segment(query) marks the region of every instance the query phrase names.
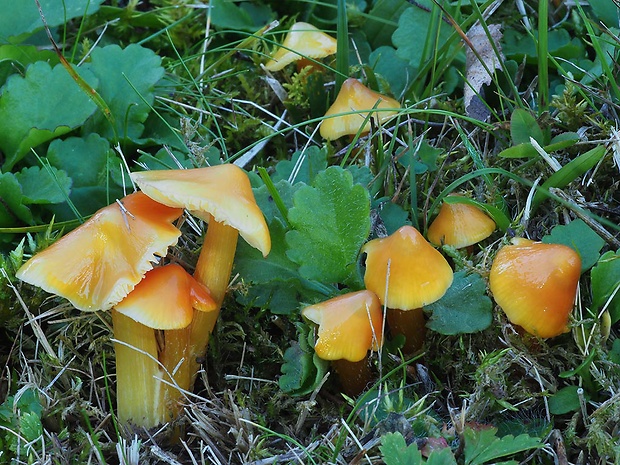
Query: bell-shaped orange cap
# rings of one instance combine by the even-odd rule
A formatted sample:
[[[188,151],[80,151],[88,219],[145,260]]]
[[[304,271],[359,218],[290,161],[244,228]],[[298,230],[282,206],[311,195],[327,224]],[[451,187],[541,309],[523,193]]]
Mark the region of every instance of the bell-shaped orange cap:
[[[337,43],[336,39],[321,31],[311,24],[303,22],[296,22],[291,28],[282,45],[265,65],[266,69],[273,72],[278,71],[282,69],[289,64],[307,57],[317,59],[323,58],[332,55],[336,53]]]
[[[186,328],[191,322],[193,315],[193,309],[206,312],[215,310],[217,306],[206,287],[197,281],[180,266],[175,264],[171,264],[161,267],[157,267],[149,271],[128,296],[115,306],[116,311],[144,325],[154,329],[165,330]]]
[[[239,234],[252,246],[261,251],[265,257],[269,252],[271,247],[269,231],[264,217],[255,200],[248,176],[242,169],[233,164],[224,164],[204,168],[171,170],[154,170],[131,173],[131,177],[144,193],[156,201],[168,206],[187,209],[200,218],[210,222],[210,215],[217,221],[238,230]]]
[[[384,122],[396,115],[400,105],[395,99],[382,95],[369,89],[356,79],[350,78],[343,83],[336,99],[325,115],[325,119],[321,122],[320,131],[321,136],[327,140],[334,140],[345,135],[354,135],[361,131],[362,133],[370,131],[370,121],[363,125],[370,111],[375,121]],[[384,111],[390,109],[395,111]]]
[[[342,295],[320,303],[303,308],[302,315],[319,326],[318,331],[318,339],[315,346],[315,352],[323,360],[347,360],[353,362],[362,361],[366,356],[369,349],[377,350],[381,347],[383,340],[383,319],[381,305],[378,298],[373,292],[365,290]]]
[[[574,305],[581,268],[580,256],[572,249],[564,245],[543,243],[521,238],[512,239],[513,244],[502,247],[497,254],[490,271],[490,288],[494,298],[512,323],[521,326],[529,333],[542,338],[554,337],[568,331],[568,320]]]
[[[453,277],[453,271],[443,256],[427,242],[419,232],[411,226],[403,226],[393,234],[385,238],[371,240],[363,246],[362,251],[367,253],[366,264],[366,270],[364,278],[366,288],[377,294],[382,304],[392,309],[409,310],[423,307],[440,299],[445,293],[452,283]]]
[[[472,205],[464,203],[450,203],[444,202],[441,207],[437,216],[428,228],[427,236],[429,241],[435,246],[448,245],[457,248],[463,248],[477,243],[490,236],[495,231],[496,226],[495,222],[478,208]]]
[[[16,273],[17,278],[42,288],[48,292],[64,297],[80,310],[92,311],[109,309],[124,298],[153,266],[159,256],[165,256],[169,246],[176,244],[181,232],[171,224],[182,214],[182,209],[168,207],[158,203],[141,193],[135,193],[121,199],[122,207],[116,203],[101,209],[83,224],[26,262]]]

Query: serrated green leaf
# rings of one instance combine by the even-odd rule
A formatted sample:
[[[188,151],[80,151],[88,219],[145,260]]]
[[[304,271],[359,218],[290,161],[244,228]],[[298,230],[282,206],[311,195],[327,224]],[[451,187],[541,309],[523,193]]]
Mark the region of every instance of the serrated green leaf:
[[[581,219],[576,219],[565,225],[557,225],[551,230],[550,234],[542,238],[542,243],[551,243],[562,244],[570,247],[578,253],[581,259],[581,272],[583,273],[592,267],[599,260],[600,251],[606,242],[597,234]]]
[[[433,7],[432,1],[428,0],[421,0],[417,3],[421,6],[410,7],[403,11],[398,20],[398,26],[392,36],[392,41],[397,50],[397,55],[404,60],[407,60],[413,68],[418,69],[422,63],[424,48],[423,43],[431,32],[432,20],[431,12]],[[451,33],[450,27],[442,25],[437,39],[437,43],[442,44],[446,43]],[[412,40],[412,37],[416,37],[420,40]]]
[[[535,118],[533,116],[529,111],[522,109],[515,109],[511,117],[510,131],[513,145],[517,145],[521,144],[530,143],[530,137],[537,141],[541,145],[545,144],[543,133]]]
[[[0,99],[0,148],[7,155],[2,170],[10,170],[31,148],[64,134],[81,125],[95,110],[96,106],[77,85],[61,65],[57,65],[52,69],[46,62],[36,62],[27,68],[25,76],[17,75],[11,76],[1,90]],[[93,86],[97,81],[92,74],[82,70],[79,74]]]
[[[349,172],[333,165],[317,175],[312,186],[303,186],[294,194],[294,207],[289,210],[289,221],[294,229],[286,234],[286,241],[289,246],[288,257],[300,266],[299,271],[303,278],[329,283],[346,283],[352,280],[357,283],[356,276],[356,263],[360,248],[368,236],[370,229],[370,204],[369,193],[363,186],[353,183],[353,177]]]
[[[614,292],[617,292],[607,308],[610,314],[611,320],[613,324],[620,320],[620,291],[616,291],[620,283],[620,250],[615,252],[609,251],[602,255],[594,267],[591,272],[592,302],[593,310],[599,310],[606,304]]]
[[[284,362],[281,368],[282,376],[279,378],[278,383],[282,391],[291,395],[305,395],[311,393],[319,384],[327,372],[329,363],[319,358],[315,353],[308,340],[311,336],[308,327],[302,324],[298,324],[298,341],[293,341],[288,349],[284,352]]]
[[[0,43],[19,43],[35,31],[44,29],[43,23],[35,1],[26,1],[0,0],[0,32]],[[99,6],[105,0],[64,0],[60,2],[56,0],[40,0],[41,8],[45,17],[46,22],[50,28],[64,24],[71,19],[94,13],[98,10]]]
[[[21,201],[25,204],[51,204],[64,202],[69,195],[72,183],[70,178],[65,171],[57,169],[53,167],[41,168],[36,166],[25,168],[15,175],[22,188],[23,197]]]
[[[74,182],[69,198],[77,210],[82,216],[86,216],[111,203],[124,195],[122,187],[116,182],[122,161],[111,149],[108,141],[96,134],[90,134],[84,138],[71,137],[65,140],[56,140],[51,143],[48,149],[47,158],[51,165],[68,173]],[[75,219],[75,213],[66,202],[51,208],[58,221],[63,221]]]
[[[141,136],[144,130],[144,123],[148,116],[155,97],[154,87],[164,74],[164,70],[161,64],[161,58],[151,50],[136,44],[132,44],[123,49],[117,45],[111,45],[101,48],[95,48],[91,55],[91,62],[84,66],[99,78],[100,84],[97,90],[102,99],[106,102],[115,120],[115,129],[111,128],[109,122],[101,112],[95,113],[87,122],[83,128],[86,133],[97,133],[112,141],[117,137],[121,140],[127,139],[136,140]]]
[[[268,23],[272,20],[273,13],[269,7],[265,5],[254,5],[245,2],[238,6],[233,2],[225,0],[212,0],[210,7],[212,11],[211,16],[211,23],[216,27],[220,29],[230,29],[236,31],[244,31],[253,32],[260,27]]]
[[[19,426],[21,435],[29,442],[35,441],[42,435],[43,429],[42,425],[41,420],[35,413],[27,412],[22,412],[19,418]]]
[[[13,173],[0,173],[0,227],[8,227],[17,225],[21,221],[30,224],[33,220],[32,214],[28,208],[24,205],[21,187],[16,177]]]
[[[405,464],[410,465],[420,465],[423,463],[421,453],[418,449],[415,443],[408,446],[405,441],[404,436],[400,433],[387,433],[381,437],[381,444],[379,448],[381,452],[386,465],[401,465]]]
[[[318,292],[316,288],[311,288],[312,284],[301,277],[298,270],[298,265],[291,261],[286,254],[285,228],[279,219],[274,219],[269,223],[270,235],[272,239],[272,248],[269,255],[265,259],[261,253],[244,242],[240,242],[238,246],[235,263],[235,269],[243,280],[253,284],[244,294],[237,296],[237,300],[244,304],[250,304],[260,307],[267,307],[275,314],[289,314],[298,308],[301,301],[308,300],[317,300],[325,297],[325,294]]]
[[[327,167],[327,149],[313,146],[307,148],[305,152],[297,151],[292,155],[291,160],[282,160],[277,163],[275,168],[275,172],[272,176],[273,183],[276,183],[281,180],[286,180],[293,184],[300,182],[307,184],[311,184],[317,174],[322,171]]]
[[[0,87],[3,86],[10,75],[23,72],[27,66],[37,61],[45,61],[55,66],[59,61],[58,56],[52,50],[41,50],[35,46],[0,45]]]
[[[276,204],[272,195],[271,195],[267,186],[263,184],[259,187],[254,189],[254,193],[257,204],[265,216],[267,223],[271,223],[276,218],[284,224],[286,220],[282,215]],[[291,185],[287,180],[281,180],[274,184],[274,186],[278,195],[283,202],[285,210],[288,211],[293,205],[293,199],[294,193],[304,184]]]
[[[558,391],[550,397],[548,401],[550,413],[554,415],[560,415],[579,410],[580,406],[579,397],[577,393],[579,386],[566,386]]]
[[[250,246],[240,242],[238,246],[238,252],[236,258],[236,271],[240,273],[240,276],[244,279],[257,284],[264,284],[276,281],[283,281],[300,280],[301,278],[298,272],[298,265],[289,259],[286,252],[286,243],[285,238],[286,230],[284,226],[277,218],[268,224],[272,243],[272,249],[267,257],[263,257],[261,252]]]
[[[377,0],[370,11],[362,27],[365,34],[372,48],[376,50],[382,46],[388,46],[392,45],[391,37],[398,26],[398,20],[402,13],[410,6],[406,0]]]
[[[426,327],[442,334],[451,335],[477,332],[488,328],[492,321],[492,302],[486,294],[486,284],[478,274],[471,274],[467,276],[465,272],[461,271],[454,274],[453,283],[443,297],[438,301],[425,307],[425,310],[433,312]]]
[[[417,148],[417,152],[414,152],[412,147],[404,148],[402,156],[399,154],[398,159],[398,163],[404,167],[407,168],[413,167],[416,174],[422,174],[426,172],[433,172],[437,170],[437,159],[445,150],[438,148],[432,146],[425,141],[423,141]]]
[[[426,462],[426,465],[457,465],[456,460],[452,451],[449,447],[444,448],[432,450]]]
[[[396,98],[400,97],[410,83],[411,76],[413,76],[415,70],[409,65],[408,61],[404,60],[398,56],[395,49],[390,46],[383,46],[376,49],[370,54],[369,63],[377,74],[381,75],[389,85],[389,89]]]
[[[388,201],[381,204],[378,208],[380,217],[384,224],[388,235],[392,234],[401,227],[406,224],[410,224],[408,220],[409,215],[407,211],[403,209],[400,205]]]
[[[543,446],[540,440],[525,434],[520,435],[516,437],[509,435],[499,438],[496,435],[497,429],[494,427],[477,430],[466,427],[464,431],[464,436],[465,444],[464,449],[465,465],[481,465],[493,460],[511,455],[534,448],[539,448]]]

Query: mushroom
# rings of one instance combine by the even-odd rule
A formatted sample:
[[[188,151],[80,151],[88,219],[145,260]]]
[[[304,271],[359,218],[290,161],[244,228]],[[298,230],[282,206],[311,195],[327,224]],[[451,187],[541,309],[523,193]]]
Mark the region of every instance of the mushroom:
[[[345,80],[334,102],[326,113],[320,127],[320,135],[327,140],[333,140],[346,135],[355,135],[359,132],[364,133],[370,131],[370,122],[365,119],[371,111],[372,117],[381,124],[395,116],[400,108],[399,102],[392,98],[380,94],[369,89],[356,79],[350,78]]]
[[[402,334],[406,337],[403,353],[412,353],[420,349],[423,343],[425,330],[425,322],[422,307],[440,299],[451,285],[453,278],[453,271],[443,256],[427,242],[415,228],[407,225],[402,227],[388,237],[371,240],[363,246],[362,252],[367,254],[364,279],[366,288],[377,294],[382,305],[387,306],[387,317],[388,325],[393,335]]]
[[[318,332],[318,339],[315,345],[315,352],[321,359],[332,361],[332,365],[337,373],[344,391],[349,395],[354,396],[362,392],[372,378],[371,372],[368,364],[367,355],[369,350],[378,351],[383,342],[383,318],[381,305],[378,298],[373,292],[366,290],[349,293],[304,308],[301,313],[305,318],[319,325]]]
[[[300,63],[307,64],[307,58],[320,59],[332,55],[336,53],[337,42],[334,38],[323,32],[311,24],[303,22],[298,22],[292,25],[282,45],[265,65],[266,69],[273,72],[281,70],[289,64],[296,61]]]
[[[98,211],[86,222],[26,262],[16,273],[16,278],[68,299],[76,308],[86,311],[108,310],[126,297],[152,268],[157,259],[166,255],[168,247],[176,243],[181,232],[171,224],[182,214],[182,209],[163,206],[141,193],[134,193]],[[131,419],[143,424],[152,426],[149,422],[126,412],[136,398],[154,399],[151,391],[145,385],[150,379],[140,384],[139,388],[127,389],[124,372],[133,370],[132,361],[117,344],[122,353],[117,356],[117,369],[121,370],[120,387],[117,396],[120,419]],[[115,337],[141,348],[145,330],[130,318],[113,316]],[[152,402],[147,408],[156,408]],[[154,330],[146,329],[152,336]]]
[[[194,309],[206,312],[212,311],[217,307],[207,289],[178,265],[170,264],[150,270],[130,294],[112,309],[115,340],[116,368],[117,415],[121,422],[128,422],[148,428],[173,420],[177,417],[180,410],[182,395],[191,388],[191,378],[188,355],[189,332],[188,327],[193,317]]]
[[[574,305],[581,268],[581,261],[577,252],[565,245],[543,243],[521,238],[514,238],[511,245],[507,245],[501,248],[495,258],[490,271],[490,288],[495,300],[512,323],[520,326],[529,333],[542,338],[551,338],[569,331],[568,324],[569,317]]]
[[[476,206],[465,203],[453,203],[443,202],[438,214],[427,230],[427,236],[430,243],[436,246],[447,245],[454,247],[458,249],[471,246],[489,237],[496,230],[496,225],[494,221]]]
[[[204,355],[228,286],[239,234],[251,245],[261,251],[264,257],[269,253],[271,246],[269,231],[263,215],[255,201],[248,176],[242,169],[232,164],[223,164],[204,168],[177,170],[155,170],[131,173],[131,177],[144,193],[156,201],[168,206],[188,209],[193,214],[208,222],[207,231],[194,275],[196,279],[208,288],[218,307],[214,312],[196,312],[191,324],[190,351],[190,360],[193,376],[197,373],[199,365],[197,359]]]

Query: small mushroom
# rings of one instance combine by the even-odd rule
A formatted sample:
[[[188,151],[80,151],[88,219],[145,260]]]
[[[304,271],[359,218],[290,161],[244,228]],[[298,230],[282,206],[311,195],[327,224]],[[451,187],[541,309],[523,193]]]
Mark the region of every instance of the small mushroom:
[[[343,84],[334,102],[325,114],[325,119],[321,122],[320,133],[325,140],[334,140],[346,135],[355,135],[359,132],[364,133],[370,131],[370,121],[366,121],[368,114],[372,112],[372,118],[376,121],[382,123],[394,117],[400,108],[399,102],[392,98],[380,94],[369,89],[356,79],[349,77]]]
[[[581,269],[581,261],[579,255],[572,249],[564,245],[543,243],[521,238],[514,238],[511,245],[507,245],[501,248],[494,259],[489,276],[491,291],[495,300],[512,323],[520,326],[529,333],[542,338],[551,338],[569,331],[568,324],[569,317],[574,305]]]
[[[458,249],[471,246],[489,237],[496,230],[496,225],[494,221],[477,207],[466,203],[453,203],[443,202],[438,214],[427,230],[427,236],[430,243],[436,246],[447,245],[454,247]]]
[[[332,365],[338,374],[343,390],[349,395],[354,396],[362,392],[372,378],[367,358],[369,350],[378,351],[383,342],[383,318],[381,305],[378,298],[373,292],[366,290],[349,293],[304,308],[301,313],[305,318],[319,325],[318,332],[318,339],[315,345],[315,352],[321,359],[332,361]]]
[[[387,321],[393,335],[403,334],[406,339],[403,349],[404,353],[412,353],[420,349],[424,341],[425,329],[425,321],[422,307],[440,299],[451,285],[453,278],[453,271],[443,256],[425,240],[415,228],[407,225],[402,227],[391,235],[385,238],[374,239],[363,245],[362,252],[367,254],[364,279],[366,288],[377,294],[382,304],[387,307]]]
[[[188,358],[189,328],[195,310],[206,312],[214,311],[216,306],[207,289],[178,265],[170,264],[150,270],[132,292],[112,310],[115,340],[116,368],[117,415],[121,422],[128,422],[148,428],[174,420],[180,410],[183,393],[191,389],[191,377]]]
[[[239,234],[252,246],[261,251],[265,257],[269,252],[271,247],[269,231],[263,215],[256,203],[247,174],[240,168],[232,164],[223,164],[204,168],[177,170],[155,170],[131,173],[131,177],[144,193],[158,202],[171,207],[188,209],[192,213],[208,222],[208,226],[194,275],[196,279],[207,287],[217,304],[217,309],[212,312],[199,312],[195,314],[191,324],[190,361],[194,375],[198,370],[197,358],[204,355],[228,286]]]
[[[305,62],[306,58],[321,59],[336,53],[337,42],[334,38],[323,32],[311,24],[303,22],[298,22],[292,25],[282,45],[265,65],[266,69],[273,72],[278,71],[282,69],[291,63],[296,62]]]

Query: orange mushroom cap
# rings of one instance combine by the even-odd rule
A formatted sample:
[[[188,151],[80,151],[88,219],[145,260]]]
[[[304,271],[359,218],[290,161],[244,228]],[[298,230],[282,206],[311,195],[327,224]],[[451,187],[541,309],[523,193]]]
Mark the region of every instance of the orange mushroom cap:
[[[182,209],[168,207],[158,203],[141,193],[135,193],[121,199],[123,209],[116,203],[100,209],[86,222],[26,262],[16,273],[17,278],[42,288],[48,292],[67,298],[76,308],[87,311],[106,310],[120,302],[141,280],[145,273],[151,269],[158,256],[165,256],[169,246],[176,244],[181,232],[171,224],[182,214]]]
[[[265,65],[266,69],[273,72],[281,70],[289,64],[307,57],[317,59],[323,58],[332,55],[336,53],[337,43],[336,39],[321,31],[311,24],[303,22],[298,22],[293,24],[282,45]]]
[[[572,249],[564,245],[543,243],[521,238],[515,238],[512,245],[503,246],[497,254],[490,271],[490,288],[496,301],[512,323],[521,326],[529,333],[542,338],[554,337],[568,331],[568,319],[574,305],[581,268],[580,256]]]
[[[437,216],[428,228],[427,236],[429,241],[435,246],[448,245],[457,248],[463,248],[477,243],[490,236],[495,231],[496,226],[495,222],[478,208],[472,205],[464,203],[450,203],[444,202],[441,207]]]
[[[347,360],[353,362],[361,361],[366,357],[368,350],[378,350],[383,341],[383,319],[381,305],[378,298],[373,292],[365,290],[342,295],[314,305],[303,308],[302,315],[311,321],[319,325],[318,332],[318,339],[315,346],[315,352],[322,360]]]
[[[242,169],[232,164],[224,164],[204,168],[171,170],[155,170],[131,173],[131,177],[144,193],[156,201],[168,206],[188,209],[195,215],[209,222],[211,215],[216,221],[235,228],[250,245],[260,250],[265,257],[271,249],[271,241],[268,228],[263,215],[255,200],[248,176]]]
[[[427,242],[419,232],[411,226],[403,226],[393,234],[385,238],[371,240],[363,246],[362,251],[367,253],[366,264],[366,270],[364,278],[366,288],[376,293],[382,304],[394,309],[407,310],[420,308],[438,300],[443,296],[452,283],[453,277],[453,271],[443,256]]]
[[[373,112],[373,117],[376,121],[383,122],[392,118],[400,107],[400,103],[394,99],[380,94],[369,89],[356,79],[350,78],[343,83],[336,99],[325,115],[325,119],[321,122],[320,133],[325,140],[333,140],[346,135],[354,135],[359,132],[369,112]],[[368,132],[371,128],[368,120],[360,132]],[[376,110],[392,109],[396,111],[376,111]],[[357,112],[350,114],[341,114],[341,113]],[[331,117],[333,115],[340,115]]]
[[[155,268],[146,273],[145,277],[136,286],[131,293],[115,306],[116,311],[150,328],[164,330],[185,328],[191,323],[193,316],[193,309],[204,311],[213,311],[217,307],[207,288],[197,281],[180,266],[176,264],[170,264],[165,266]]]

